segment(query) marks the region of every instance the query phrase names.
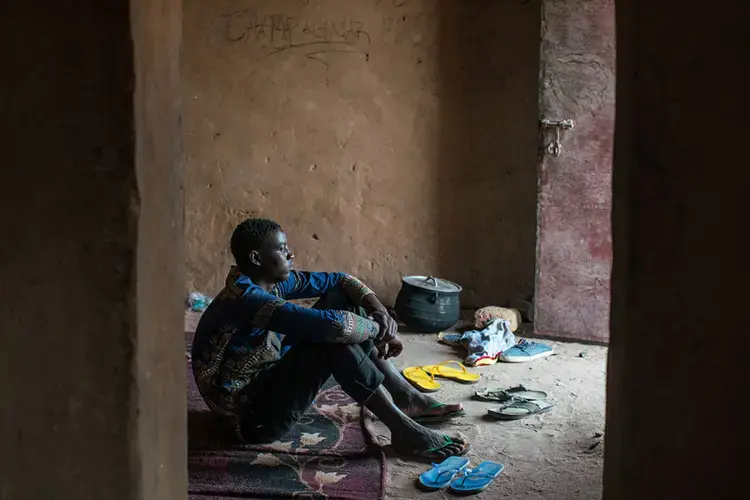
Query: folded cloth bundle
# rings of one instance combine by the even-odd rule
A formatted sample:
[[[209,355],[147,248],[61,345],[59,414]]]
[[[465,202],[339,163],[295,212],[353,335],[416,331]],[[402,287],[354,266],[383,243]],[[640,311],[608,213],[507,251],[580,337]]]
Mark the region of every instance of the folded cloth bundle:
[[[463,334],[461,338],[461,344],[467,348],[468,354],[464,364],[471,366],[478,366],[496,363],[498,355],[516,345],[516,339],[510,328],[510,322],[504,319],[496,318],[489,321],[485,329],[468,331]]]

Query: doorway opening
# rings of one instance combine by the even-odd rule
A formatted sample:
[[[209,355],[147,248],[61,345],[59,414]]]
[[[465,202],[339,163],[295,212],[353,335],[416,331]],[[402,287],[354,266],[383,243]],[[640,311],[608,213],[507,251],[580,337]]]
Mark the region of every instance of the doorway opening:
[[[601,495],[606,365],[612,249],[610,229],[612,151],[614,124],[614,1],[578,2],[535,0],[524,2],[393,1],[361,2],[209,2],[193,0],[185,4],[183,64],[184,139],[187,160],[186,227],[188,290],[214,295],[222,289],[232,260],[227,241],[235,225],[249,217],[269,217],[284,226],[300,269],[349,272],[374,289],[386,305],[393,305],[405,275],[431,275],[460,284],[466,323],[458,323],[458,332],[470,328],[476,308],[500,306],[519,313],[510,326],[516,342],[524,338],[552,348],[555,355],[524,363],[505,363],[469,368],[488,386],[507,388],[521,384],[547,393],[556,405],[552,411],[525,419],[519,427],[486,420],[489,404],[472,397],[476,387],[441,382],[440,400],[461,402],[468,416],[456,422],[479,455],[514,468],[516,480],[505,485],[518,495],[531,484],[540,491],[568,492],[570,497],[597,498]],[[252,477],[289,462],[298,487],[338,492],[353,470],[301,466],[295,453],[335,443],[322,428],[312,426],[266,450],[255,450],[232,466]],[[404,333],[406,352],[394,360],[399,369],[468,359],[466,349],[447,346],[434,334]],[[414,469],[389,456],[384,498],[403,496],[413,490]],[[196,444],[189,463],[204,474],[201,489],[215,482],[203,448]],[[389,432],[377,422],[367,422],[377,444],[389,444]],[[313,408],[311,418],[331,419],[327,409]],[[200,314],[190,312],[187,330],[195,331]]]

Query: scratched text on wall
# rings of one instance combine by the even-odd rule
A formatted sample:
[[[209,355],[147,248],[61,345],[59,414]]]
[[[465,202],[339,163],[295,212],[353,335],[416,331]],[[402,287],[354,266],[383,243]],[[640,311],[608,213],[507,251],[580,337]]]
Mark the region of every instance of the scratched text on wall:
[[[332,19],[314,20],[271,13],[267,14],[248,9],[231,12],[225,19],[225,35],[227,40],[234,43],[248,43],[260,48],[276,50],[319,44],[352,45],[370,45],[371,39],[363,22],[343,16],[339,19]]]

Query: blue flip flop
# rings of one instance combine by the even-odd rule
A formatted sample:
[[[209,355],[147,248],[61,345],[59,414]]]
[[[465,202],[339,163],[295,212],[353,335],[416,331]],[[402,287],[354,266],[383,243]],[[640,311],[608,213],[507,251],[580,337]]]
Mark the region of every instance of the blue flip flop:
[[[461,477],[455,479],[450,483],[449,490],[455,494],[466,495],[478,493],[485,490],[491,483],[504,469],[504,465],[489,461],[484,461],[475,468],[466,470]]]
[[[439,464],[435,463],[432,464],[433,468],[421,474],[418,479],[418,484],[422,489],[430,491],[436,491],[447,487],[456,476],[466,469],[469,463],[469,459],[456,456],[451,456]]]
[[[438,342],[454,347],[461,347],[462,345],[461,340],[464,334],[460,333],[446,332],[441,332],[438,336]]]

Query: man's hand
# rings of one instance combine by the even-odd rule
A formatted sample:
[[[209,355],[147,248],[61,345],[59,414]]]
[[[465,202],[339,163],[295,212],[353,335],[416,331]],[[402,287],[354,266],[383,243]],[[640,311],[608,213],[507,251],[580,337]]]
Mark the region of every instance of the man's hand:
[[[376,347],[378,350],[378,358],[388,359],[392,357],[397,357],[402,353],[403,349],[403,344],[400,339],[396,338],[386,342],[382,341],[376,342]]]
[[[398,331],[398,326],[395,320],[389,315],[387,310],[374,293],[363,296],[361,306],[368,312],[368,318],[378,323],[380,329],[378,339],[380,341],[389,341],[397,337]]]
[[[377,323],[380,328],[380,333],[379,340],[388,342],[396,338],[398,333],[398,326],[395,320],[388,314],[387,310],[383,309],[374,310],[370,315],[369,318]]]

